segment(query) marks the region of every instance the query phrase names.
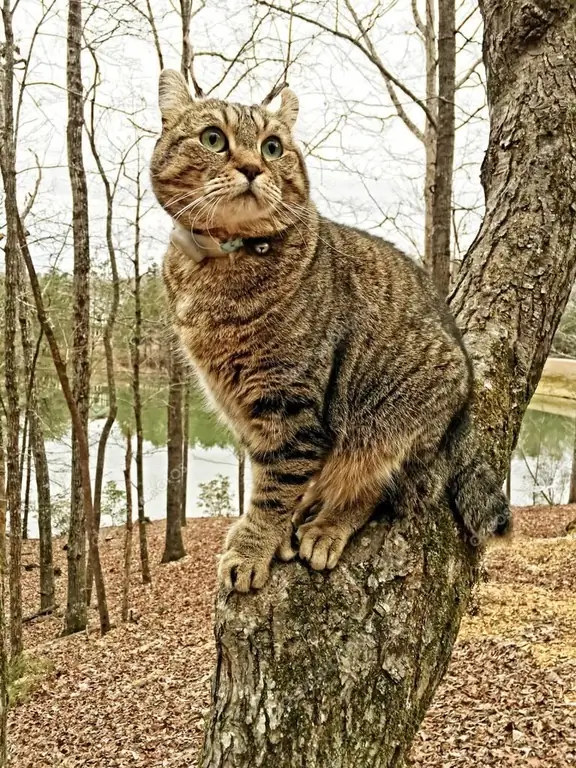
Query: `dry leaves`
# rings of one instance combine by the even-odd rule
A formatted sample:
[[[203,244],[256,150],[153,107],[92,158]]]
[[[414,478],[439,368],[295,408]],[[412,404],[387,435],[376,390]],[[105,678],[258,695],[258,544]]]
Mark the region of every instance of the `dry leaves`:
[[[105,531],[102,537],[102,553],[112,614],[118,625],[104,638],[98,637],[96,612],[92,613],[90,633],[60,639],[61,618],[40,619],[26,625],[26,647],[52,664],[52,670],[37,689],[12,711],[10,718],[11,768],[68,768],[93,767],[191,768],[196,765],[205,709],[208,705],[213,646],[211,614],[215,581],[215,558],[230,520],[190,520],[184,533],[188,557],[177,563],[159,566],[164,534],[162,522],[148,526],[154,584],[146,589],[139,584],[136,546],[132,600],[134,622],[120,625],[122,530]],[[516,535],[511,544],[493,546],[486,558],[488,581],[478,587],[475,614],[466,618],[449,670],[412,749],[413,768],[506,768],[510,766],[562,768],[576,764],[576,538],[562,538],[567,523],[576,518],[574,507],[517,510]],[[35,611],[38,570],[24,570],[25,614]],[[59,603],[64,606],[66,555],[59,541],[55,549],[63,575],[57,578]],[[24,565],[37,562],[35,543],[25,543]]]

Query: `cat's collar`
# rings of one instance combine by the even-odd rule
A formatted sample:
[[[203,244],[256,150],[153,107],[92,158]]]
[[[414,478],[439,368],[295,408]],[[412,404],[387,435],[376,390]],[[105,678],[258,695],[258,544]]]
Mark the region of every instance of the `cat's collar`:
[[[265,237],[259,238],[239,238],[221,241],[209,235],[188,230],[176,222],[170,237],[171,243],[179,250],[199,264],[207,258],[220,258],[229,256],[244,247],[258,255],[265,255],[270,248],[270,239]]]

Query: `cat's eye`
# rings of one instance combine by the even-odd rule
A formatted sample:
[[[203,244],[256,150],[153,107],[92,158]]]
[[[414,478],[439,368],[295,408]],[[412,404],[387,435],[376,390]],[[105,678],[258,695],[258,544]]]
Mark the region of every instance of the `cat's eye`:
[[[202,132],[200,139],[202,145],[214,152],[222,152],[227,149],[228,143],[224,134],[218,127],[209,127]]]
[[[271,136],[264,141],[261,146],[261,152],[263,157],[267,160],[273,160],[282,156],[283,152],[283,147],[280,139],[276,136]]]

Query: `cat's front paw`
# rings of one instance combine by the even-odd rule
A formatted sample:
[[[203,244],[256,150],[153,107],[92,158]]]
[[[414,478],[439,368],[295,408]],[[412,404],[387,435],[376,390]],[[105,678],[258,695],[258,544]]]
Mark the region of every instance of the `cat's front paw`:
[[[285,531],[274,528],[260,527],[246,516],[232,528],[227,538],[225,551],[221,557],[218,572],[220,582],[230,591],[234,590],[243,593],[262,588],[269,578],[271,564],[275,555],[284,561],[292,560],[296,554],[291,545],[291,528]]]
[[[299,527],[297,533],[297,537],[299,541],[299,555],[301,559],[307,561],[313,570],[333,569],[339,560],[345,547],[353,532],[349,526],[343,523],[328,521],[322,521],[320,514],[316,519]]]
[[[272,560],[272,556],[257,556],[251,551],[249,552],[233,548],[228,550],[222,555],[219,566],[219,579],[228,591],[234,590],[245,594],[252,589],[258,589],[264,586],[268,579]]]

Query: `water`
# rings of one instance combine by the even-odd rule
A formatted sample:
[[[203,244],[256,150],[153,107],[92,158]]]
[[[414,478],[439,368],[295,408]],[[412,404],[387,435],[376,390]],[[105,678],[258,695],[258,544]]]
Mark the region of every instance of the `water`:
[[[576,400],[535,395],[526,414],[517,446],[512,459],[511,487],[513,504],[523,505],[567,502],[576,425]],[[201,490],[214,481],[228,483],[228,498],[231,514],[238,512],[238,463],[234,441],[226,428],[206,406],[200,392],[192,390],[190,403],[187,490],[187,516],[198,516],[208,513],[200,501]],[[151,519],[165,518],[167,453],[166,449],[167,389],[165,382],[152,378],[145,380],[142,389],[144,453],[144,474],[146,514]],[[70,420],[65,402],[56,382],[50,387],[42,386],[41,416],[44,424],[53,498],[55,528],[65,529],[69,505],[70,473]],[[118,417],[109,439],[106,455],[104,481],[103,526],[123,520],[124,460],[127,430],[134,431],[131,390],[127,383],[118,386]],[[107,408],[106,387],[100,386],[93,389],[89,430],[92,463],[91,471],[94,478],[97,445]],[[37,536],[37,525],[34,512],[35,490],[32,482],[29,536]],[[250,490],[250,471],[246,466],[246,497]]]
[[[208,512],[200,503],[200,494],[205,485],[223,478],[227,481],[230,513],[238,514],[238,463],[235,444],[229,431],[205,405],[203,395],[193,388],[190,398],[187,492],[187,516],[199,516]],[[167,457],[166,443],[168,390],[165,382],[151,379],[142,384],[144,459],[143,463],[145,506],[145,513],[151,519],[163,518],[166,514],[166,491]],[[44,397],[39,405],[45,432],[46,448],[50,474],[54,524],[55,530],[65,530],[69,510],[71,474],[70,470],[71,456],[70,421],[66,403],[55,381],[53,387],[42,386]],[[124,514],[123,503],[126,438],[128,430],[133,434],[132,443],[134,453],[136,448],[131,388],[127,384],[118,386],[118,415],[107,444],[103,486],[104,490],[102,525],[122,522]],[[91,478],[95,476],[97,446],[108,407],[106,387],[98,386],[93,388],[91,400],[91,419],[89,425],[89,436],[91,460]],[[31,537],[37,536],[35,481],[32,475],[31,492],[31,511],[28,531]],[[245,479],[247,494],[250,487],[250,469],[246,466]],[[136,480],[136,467],[132,465],[132,482]],[[136,513],[136,495],[134,491],[134,513]]]

